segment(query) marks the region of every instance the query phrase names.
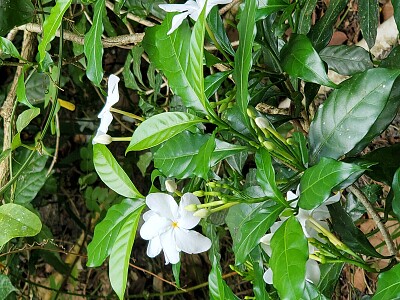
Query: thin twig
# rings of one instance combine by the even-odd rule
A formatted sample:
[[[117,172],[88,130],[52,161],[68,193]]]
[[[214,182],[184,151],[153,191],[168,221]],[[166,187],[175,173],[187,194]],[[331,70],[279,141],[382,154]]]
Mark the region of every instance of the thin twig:
[[[395,256],[397,253],[396,247],[391,237],[389,232],[383,223],[380,217],[377,213],[374,208],[365,195],[355,184],[353,184],[347,188],[350,192],[354,194],[357,198],[363,205],[371,216],[372,218],[375,222],[377,226],[383,237],[389,251],[390,255]]]
[[[219,14],[222,15],[228,11],[235,5],[241,2],[241,0],[233,0],[232,2],[226,5],[219,10]]]

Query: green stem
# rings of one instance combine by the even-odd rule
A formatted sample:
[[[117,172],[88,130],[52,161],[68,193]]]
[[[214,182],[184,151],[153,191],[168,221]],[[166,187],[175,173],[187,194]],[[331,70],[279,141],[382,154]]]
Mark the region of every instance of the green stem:
[[[144,121],[146,120],[144,118],[128,112],[117,109],[113,107],[112,108],[111,106],[110,111],[118,113],[129,117],[143,122]]]

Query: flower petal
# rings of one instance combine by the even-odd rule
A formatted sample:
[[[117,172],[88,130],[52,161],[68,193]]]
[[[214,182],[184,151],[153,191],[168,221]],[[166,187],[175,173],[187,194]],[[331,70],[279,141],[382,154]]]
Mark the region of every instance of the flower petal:
[[[176,221],[178,217],[178,206],[176,202],[172,196],[164,193],[151,193],[153,194],[149,194],[146,198],[146,203],[149,208],[161,216],[171,220],[172,221]]]
[[[176,247],[180,250],[186,253],[190,254],[194,254],[204,252],[211,248],[211,241],[210,239],[195,231],[191,230],[187,230],[176,228],[173,230],[175,231]]]
[[[158,214],[153,211],[149,210],[150,211],[145,212],[142,217],[144,218],[142,219],[146,222],[151,216],[157,215]]]
[[[99,113],[98,117],[102,120],[100,120],[100,124],[98,130],[104,133],[107,133],[109,126],[111,123],[113,119],[113,117],[110,111],[108,111],[103,108],[103,110]]]
[[[268,284],[273,284],[273,274],[272,269],[268,268],[270,269],[267,269],[263,276],[264,281]]]
[[[169,35],[173,32],[180,26],[183,21],[189,14],[189,12],[183,12],[183,13],[175,15],[172,20],[172,24],[170,29],[167,33],[167,35]]]
[[[115,76],[116,75],[111,74],[108,80],[108,94],[106,102],[106,106],[110,107],[115,104],[119,101],[119,97],[118,82],[120,81],[119,77]]]
[[[155,237],[149,241],[149,242],[146,253],[149,257],[154,257],[158,255],[161,252],[162,248],[159,236],[157,236]]]
[[[192,212],[186,210],[185,207],[191,204],[200,204],[199,200],[194,194],[190,193],[185,193],[182,197],[179,206],[178,214],[179,214],[178,220],[178,225],[180,228],[187,229],[191,229],[197,225],[200,221],[201,218],[199,217],[194,216]]]
[[[271,256],[272,252],[272,250],[270,244],[271,240],[273,236],[273,233],[271,233],[264,235],[260,240],[260,244],[262,248],[267,254],[269,256]]]
[[[172,228],[172,224],[170,220],[160,216],[157,214],[155,214],[151,216],[147,220],[142,226],[140,230],[140,235],[143,239],[148,240],[150,240],[159,235],[167,231]]]
[[[162,9],[167,12],[186,12],[191,9],[192,9],[193,5],[192,3],[186,4],[189,2],[196,2],[194,1],[189,1],[184,4],[159,4],[158,6]]]
[[[98,130],[95,137],[93,138],[92,143],[93,144],[102,144],[107,145],[111,143],[112,141],[112,137],[105,133]]]
[[[316,285],[319,282],[320,278],[320,270],[319,265],[315,260],[309,259],[306,264],[306,280],[307,280]]]
[[[160,239],[164,254],[165,258],[165,264],[172,263],[170,264],[175,264],[179,262],[180,258],[179,251],[176,246],[174,232],[176,230],[169,230],[161,235],[160,234]]]

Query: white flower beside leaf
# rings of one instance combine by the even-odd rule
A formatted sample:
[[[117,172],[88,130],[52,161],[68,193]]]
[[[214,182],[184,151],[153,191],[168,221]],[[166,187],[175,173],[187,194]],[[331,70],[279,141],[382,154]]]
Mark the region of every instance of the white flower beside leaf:
[[[172,24],[171,29],[167,32],[168,35],[177,29],[186,17],[188,16],[196,22],[207,0],[197,0],[197,2],[192,0],[188,0],[185,4],[160,4],[159,7],[164,10],[168,12],[180,12],[180,14],[175,15],[172,20]],[[206,17],[213,7],[219,4],[228,4],[233,0],[208,0],[206,7]]]
[[[163,250],[166,264],[170,263],[175,264],[179,262],[180,258],[180,251],[190,254],[194,254],[206,251],[211,247],[211,240],[199,233],[191,229],[199,223],[201,218],[193,216],[193,212],[185,211],[185,207],[192,204],[200,204],[199,199],[194,195],[190,193],[184,193],[178,206],[173,197],[170,195],[162,193],[154,193],[146,196],[146,203],[150,210],[143,214],[143,218],[145,222],[139,231],[142,238],[149,241],[147,252],[148,257],[155,257]]]
[[[102,144],[107,144],[111,143],[111,137],[107,134],[108,128],[111,123],[113,119],[112,114],[110,110],[112,106],[116,104],[119,100],[118,82],[120,81],[119,77],[115,76],[116,75],[111,74],[108,80],[108,93],[105,105],[97,117],[100,118],[100,124],[98,130],[94,139],[93,140],[93,144],[99,143]]]

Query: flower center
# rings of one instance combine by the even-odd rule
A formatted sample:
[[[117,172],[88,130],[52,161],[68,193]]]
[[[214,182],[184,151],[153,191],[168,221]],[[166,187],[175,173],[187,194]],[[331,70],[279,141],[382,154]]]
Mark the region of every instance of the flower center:
[[[178,222],[173,221],[172,224],[173,229],[174,228],[178,228],[179,226],[178,227]]]

